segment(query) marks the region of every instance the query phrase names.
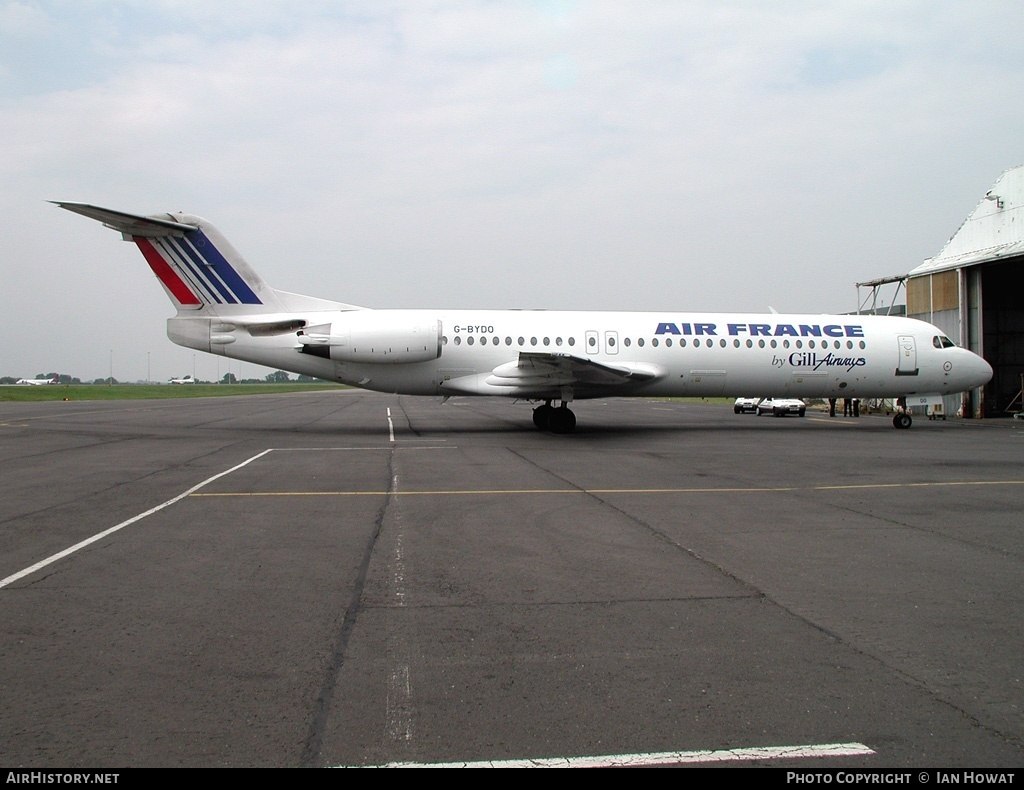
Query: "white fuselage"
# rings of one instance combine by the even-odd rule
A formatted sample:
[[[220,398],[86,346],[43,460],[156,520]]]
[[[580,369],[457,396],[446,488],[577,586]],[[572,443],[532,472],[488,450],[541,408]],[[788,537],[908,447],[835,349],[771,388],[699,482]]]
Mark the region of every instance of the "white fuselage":
[[[176,343],[234,358],[379,391],[418,395],[490,395],[536,399],[557,398],[568,400],[616,395],[690,396],[787,395],[798,397],[892,397],[923,393],[947,394],[981,386],[991,375],[991,368],[981,357],[950,344],[935,326],[913,319],[878,316],[644,312],[640,313],[490,310],[357,310],[247,315],[242,304],[205,318],[203,309],[170,319],[167,333]],[[502,371],[530,353],[572,358],[634,373],[637,379],[563,389],[556,376],[502,377]],[[424,346],[428,358],[393,356],[359,352],[357,339],[383,337],[381,326],[400,328],[383,339],[390,349],[405,327],[413,343],[423,341],[422,327],[436,327]],[[304,349],[294,328],[274,332],[252,330],[252,323],[269,324],[278,321],[283,327],[300,321],[328,347],[317,356]]]
[[[574,430],[576,417],[567,404],[580,399],[615,396],[766,396],[867,398],[942,395],[982,387],[992,376],[992,368],[979,356],[957,347],[933,325],[912,319],[876,316],[658,312],[631,313],[494,310],[372,310],[271,288],[209,221],[183,212],[145,216],[78,202],[56,201],[62,208],[98,221],[136,245],[178,312],[166,326],[171,341],[187,347],[377,391],[416,395],[491,395],[542,402],[532,411],[535,426],[560,434]],[[896,428],[909,428],[911,417],[901,408],[893,420]]]

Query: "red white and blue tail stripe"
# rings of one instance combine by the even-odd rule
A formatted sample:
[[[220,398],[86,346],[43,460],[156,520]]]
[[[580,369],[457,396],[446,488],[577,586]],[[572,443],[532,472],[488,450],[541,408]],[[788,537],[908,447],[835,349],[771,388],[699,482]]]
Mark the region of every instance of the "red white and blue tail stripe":
[[[216,305],[229,304],[259,305],[263,303],[253,290],[202,230],[193,230],[179,237],[167,236],[152,238],[137,236],[132,237],[153,271],[173,299],[182,306],[210,304]]]

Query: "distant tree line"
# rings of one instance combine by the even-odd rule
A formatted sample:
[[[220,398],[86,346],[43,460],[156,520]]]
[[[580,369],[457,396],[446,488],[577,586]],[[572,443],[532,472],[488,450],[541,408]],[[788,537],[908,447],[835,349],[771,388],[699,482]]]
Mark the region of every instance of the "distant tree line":
[[[279,369],[262,378],[253,378],[239,379],[232,373],[224,373],[219,382],[224,384],[296,383],[330,383],[317,378],[302,374],[295,379],[291,379],[288,372]],[[110,377],[97,378],[89,382],[83,382],[80,378],[54,372],[36,374],[35,379],[57,379],[60,385],[76,385],[86,383],[97,385],[111,385],[120,383],[116,378]],[[7,384],[16,384],[22,377],[0,376],[0,385]],[[198,380],[197,383],[210,384],[215,382]]]

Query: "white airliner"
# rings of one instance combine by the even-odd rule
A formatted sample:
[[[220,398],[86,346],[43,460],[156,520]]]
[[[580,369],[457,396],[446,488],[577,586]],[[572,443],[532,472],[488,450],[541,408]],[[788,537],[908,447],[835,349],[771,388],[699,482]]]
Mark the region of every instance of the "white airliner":
[[[173,378],[169,380],[169,383],[173,385],[196,384],[196,380],[190,375],[187,375],[181,378]],[[210,349],[203,349],[208,351]]]
[[[577,420],[568,405],[574,400],[620,396],[730,396],[768,393],[776,396],[869,398],[955,393],[982,386],[993,374],[986,360],[956,345],[929,323],[899,317],[676,312],[599,312],[371,309],[277,290],[266,284],[213,225],[199,217],[180,213],[143,216],[72,202],[54,201],[60,207],[100,221],[137,245],[178,311],[167,323],[168,338],[185,347],[377,391],[417,395],[479,395],[511,397],[541,404],[532,411],[535,425],[559,434],[573,431]],[[910,427],[910,415],[900,412],[893,420],[897,428]]]
[[[41,385],[49,385],[58,383],[58,378],[36,378],[30,379],[22,378],[15,383],[18,385],[32,385],[36,386]]]

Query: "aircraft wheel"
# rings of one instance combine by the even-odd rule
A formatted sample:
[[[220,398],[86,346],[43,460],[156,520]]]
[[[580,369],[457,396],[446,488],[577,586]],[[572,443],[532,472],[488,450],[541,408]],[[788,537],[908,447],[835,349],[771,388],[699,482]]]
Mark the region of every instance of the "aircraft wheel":
[[[575,429],[576,423],[576,419],[574,413],[565,406],[551,410],[551,414],[548,423],[548,428],[554,433],[563,434],[570,433]]]
[[[533,409],[533,420],[536,427],[542,430],[548,430],[550,425],[552,414],[555,410],[550,404],[544,404]]]
[[[896,429],[909,429],[912,424],[912,419],[910,415],[903,412],[896,413],[893,418],[893,424]]]

